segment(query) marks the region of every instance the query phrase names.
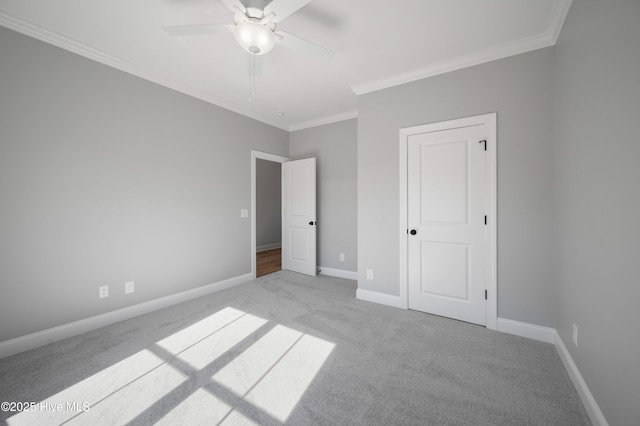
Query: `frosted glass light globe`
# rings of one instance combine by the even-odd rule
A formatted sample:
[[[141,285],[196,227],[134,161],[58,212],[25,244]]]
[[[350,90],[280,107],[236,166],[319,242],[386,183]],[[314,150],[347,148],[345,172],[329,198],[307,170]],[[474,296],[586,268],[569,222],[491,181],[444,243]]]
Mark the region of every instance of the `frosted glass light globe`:
[[[234,35],[237,41],[243,49],[250,53],[257,55],[261,55],[269,52],[274,47],[276,42],[274,33],[268,28],[256,21],[249,20],[235,26]]]

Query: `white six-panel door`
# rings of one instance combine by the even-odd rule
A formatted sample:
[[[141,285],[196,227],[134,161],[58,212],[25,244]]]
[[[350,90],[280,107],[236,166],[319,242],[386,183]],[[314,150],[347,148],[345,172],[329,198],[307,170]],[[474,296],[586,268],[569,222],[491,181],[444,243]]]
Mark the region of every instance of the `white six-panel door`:
[[[463,127],[410,135],[407,141],[407,170],[408,278],[408,307],[414,309],[482,325],[486,322],[486,308],[485,297],[487,270],[487,233],[485,219],[487,213],[486,174],[486,142],[480,142],[487,139],[486,125]]]
[[[285,162],[282,166],[283,198],[282,212],[283,216],[282,237],[282,268],[288,270],[314,276],[317,274],[316,251],[316,158]]]

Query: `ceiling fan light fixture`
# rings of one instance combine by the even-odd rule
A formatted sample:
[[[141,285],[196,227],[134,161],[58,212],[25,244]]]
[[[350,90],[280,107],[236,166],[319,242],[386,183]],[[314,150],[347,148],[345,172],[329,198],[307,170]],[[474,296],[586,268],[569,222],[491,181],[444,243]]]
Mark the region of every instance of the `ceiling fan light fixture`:
[[[275,35],[270,29],[257,21],[251,20],[247,20],[247,21],[237,24],[234,30],[234,35],[237,41],[244,50],[252,54],[261,55],[269,52],[274,47],[276,42]]]

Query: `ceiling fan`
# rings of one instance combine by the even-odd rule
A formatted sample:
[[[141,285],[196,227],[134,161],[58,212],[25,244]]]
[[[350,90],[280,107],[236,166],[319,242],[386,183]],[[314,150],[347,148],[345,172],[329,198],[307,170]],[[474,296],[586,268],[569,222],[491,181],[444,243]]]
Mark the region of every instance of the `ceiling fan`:
[[[234,14],[234,24],[199,24],[162,26],[163,30],[173,36],[201,35],[222,32],[232,32],[237,42],[250,56],[249,103],[255,93],[256,56],[263,55],[271,51],[276,44],[283,46],[312,57],[323,62],[327,62],[334,56],[334,51],[312,42],[284,31],[276,31],[276,24],[308,4],[312,0],[273,0],[262,8],[257,5],[259,0],[245,0],[246,5],[239,0],[221,0]]]
[[[312,0],[273,0],[263,8],[252,6],[246,6],[239,0],[221,0],[234,14],[235,24],[199,24],[163,26],[163,30],[173,36],[179,36],[208,34],[220,32],[232,32],[240,46],[251,55],[262,55],[268,53],[277,44],[326,62],[332,58],[334,54],[332,50],[284,31],[276,31],[276,24],[297,11]],[[254,4],[257,2],[245,0],[245,2]]]

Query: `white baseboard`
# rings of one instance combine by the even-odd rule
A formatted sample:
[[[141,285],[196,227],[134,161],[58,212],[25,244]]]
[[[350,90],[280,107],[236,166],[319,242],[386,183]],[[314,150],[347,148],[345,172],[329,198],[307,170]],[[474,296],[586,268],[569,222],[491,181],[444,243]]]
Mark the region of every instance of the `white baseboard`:
[[[216,292],[244,283],[253,279],[253,274],[249,273],[193,289],[138,304],[73,322],[2,342],[0,342],[0,359],[54,342],[90,331],[125,320]]]
[[[218,282],[106,313],[9,340],[0,343],[0,359],[109,325],[232,287],[252,280],[254,276],[250,273]],[[564,343],[555,329],[502,318],[497,318],[497,330],[503,332],[554,344],[557,351],[583,403],[592,423],[597,426],[609,426],[607,421],[590,391]],[[403,309],[407,309],[400,297],[363,289],[356,289],[356,299]],[[357,272],[321,267],[321,274],[349,279],[357,279]]]
[[[556,333],[556,330],[552,328],[516,321],[502,318],[497,318],[496,330],[502,332],[541,341],[554,344],[554,337]]]
[[[587,386],[577,367],[564,343],[555,329],[501,318],[497,318],[497,330],[503,332],[554,344],[555,347],[570,377],[573,384],[577,391],[593,425],[596,426],[608,426],[608,423]]]
[[[569,375],[571,380],[579,395],[593,425],[596,426],[608,426],[608,423],[589,389],[586,384],[570,354],[564,343],[557,332],[554,332],[554,343],[557,351]]]
[[[372,291],[358,288],[356,292],[356,299],[371,302],[385,305],[402,309],[407,309],[406,304],[401,301],[400,296],[388,295],[388,294]]]
[[[350,271],[331,268],[320,266],[320,274],[335,277],[353,280],[358,280],[358,275],[356,271]]]
[[[274,244],[261,245],[256,247],[256,252],[260,252],[274,249],[281,248],[281,243],[272,243]]]

